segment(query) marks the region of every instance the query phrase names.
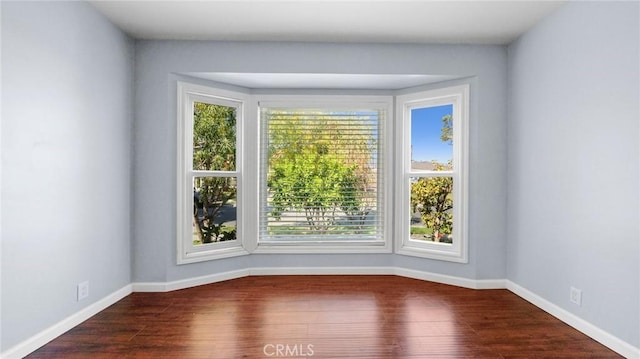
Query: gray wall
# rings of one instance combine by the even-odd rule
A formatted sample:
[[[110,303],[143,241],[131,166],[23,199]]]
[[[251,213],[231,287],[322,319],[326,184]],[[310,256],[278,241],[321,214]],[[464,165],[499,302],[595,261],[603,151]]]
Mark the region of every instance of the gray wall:
[[[504,278],[506,274],[506,191],[506,49],[501,46],[447,46],[347,44],[255,43],[176,41],[138,41],[136,45],[135,94],[136,101],[134,179],[133,281],[160,281],[175,280],[253,266],[265,267],[296,266],[396,266],[471,278],[487,279]],[[425,74],[475,77],[471,80],[470,197],[470,264],[459,264],[393,255],[259,255],[176,266],[175,246],[176,106],[175,74],[186,72],[311,73],[366,74]]]
[[[508,202],[508,278],[542,297],[638,347],[640,342],[639,142],[639,9],[639,2],[581,2],[568,4],[542,22],[509,47]],[[583,305],[579,307],[569,302],[569,286],[583,289]]]
[[[75,2],[55,3],[3,2],[2,7],[2,202],[2,351],[6,350],[131,282],[130,259],[130,209],[132,100],[133,42],[87,3]],[[90,280],[90,296],[81,302],[76,302],[76,284],[86,280]]]

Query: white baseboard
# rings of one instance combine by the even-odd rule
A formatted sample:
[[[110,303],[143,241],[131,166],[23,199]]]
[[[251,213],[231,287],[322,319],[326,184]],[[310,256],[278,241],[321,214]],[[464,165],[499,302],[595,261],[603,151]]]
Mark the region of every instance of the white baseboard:
[[[473,289],[505,289],[505,280],[501,279],[491,280],[477,280],[419,271],[393,267],[255,267],[241,270],[226,272],[171,282],[146,282],[132,283],[133,292],[164,292],[181,289],[249,276],[270,275],[394,275]]]
[[[250,276],[269,275],[371,275],[394,274],[394,268],[384,267],[281,267],[277,268],[269,267],[257,267],[214,274],[170,282],[140,282],[132,283],[133,292],[165,292],[182,289]]]
[[[640,349],[618,338],[577,316],[513,282],[506,280],[506,288],[515,294],[528,301],[539,308],[547,312],[567,324],[623,356],[630,359],[640,359]]]
[[[169,282],[138,282],[132,283],[133,292],[165,292],[193,287],[203,285],[215,283],[223,281],[245,277],[249,275],[250,271],[249,269],[238,270],[202,276]]]
[[[395,275],[395,268],[391,267],[276,267],[255,267],[249,269],[250,275]]]
[[[432,273],[400,268],[394,268],[395,272],[394,274],[399,276],[422,280],[468,288],[473,289],[505,289],[505,279],[485,280],[478,280]]]
[[[114,292],[81,310],[22,342],[2,353],[0,357],[7,359],[22,358],[27,355],[86,320],[132,293],[132,286],[129,284]]]

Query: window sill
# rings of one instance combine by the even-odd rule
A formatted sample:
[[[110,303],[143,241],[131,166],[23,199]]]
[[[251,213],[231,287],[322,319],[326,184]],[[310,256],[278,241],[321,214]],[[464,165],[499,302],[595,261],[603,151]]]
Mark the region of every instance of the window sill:
[[[192,252],[179,255],[177,263],[178,265],[183,264],[195,263],[200,262],[246,255],[250,254],[248,251],[241,247],[232,247],[228,248],[213,248],[209,250]]]
[[[255,254],[342,254],[365,253],[392,253],[392,249],[391,246],[384,243],[341,244],[335,243],[323,245],[296,244],[286,243],[260,243],[252,253]]]
[[[453,262],[462,263],[468,263],[467,252],[461,251],[438,249],[435,244],[432,248],[424,248],[404,246],[400,248],[396,251],[396,254],[417,257]]]

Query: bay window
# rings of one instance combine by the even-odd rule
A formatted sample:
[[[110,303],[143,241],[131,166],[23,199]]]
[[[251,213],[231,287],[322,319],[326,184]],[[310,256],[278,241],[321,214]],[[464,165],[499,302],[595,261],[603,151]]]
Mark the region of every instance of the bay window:
[[[179,264],[254,253],[394,253],[463,263],[467,262],[468,139],[469,85],[450,87],[395,96],[325,95],[279,95],[242,93],[178,81],[177,168],[177,247]]]

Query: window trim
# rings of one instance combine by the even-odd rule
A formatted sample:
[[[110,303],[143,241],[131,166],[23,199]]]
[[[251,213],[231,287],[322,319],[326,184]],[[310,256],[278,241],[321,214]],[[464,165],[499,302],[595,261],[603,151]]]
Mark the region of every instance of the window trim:
[[[393,96],[367,95],[256,95],[254,99],[257,105],[256,113],[260,112],[260,106],[299,108],[352,107],[385,109],[386,113],[384,121],[381,125],[381,146],[379,156],[386,166],[382,172],[383,184],[380,189],[381,191],[383,210],[385,214],[382,219],[383,233],[383,241],[372,242],[366,241],[361,243],[353,242],[305,243],[297,242],[291,243],[261,242],[259,237],[261,212],[258,209],[255,236],[249,236],[249,240],[256,241],[250,246],[255,249],[251,253],[323,254],[371,253],[392,253],[392,219],[393,197],[392,187],[393,177],[392,154],[393,150],[392,143],[393,117]],[[263,184],[264,175],[259,165],[263,161],[262,144],[263,128],[258,117],[259,154],[260,159],[256,165],[257,174],[256,185],[258,189],[258,200],[262,208],[264,191]]]
[[[176,232],[177,254],[177,264],[184,264],[250,254],[245,248],[244,237],[244,213],[245,203],[243,172],[244,173],[244,158],[243,154],[245,113],[248,101],[248,95],[242,93],[177,81],[177,172]],[[191,181],[194,176],[207,177],[236,177],[238,190],[237,195],[237,239],[232,241],[206,244],[194,247],[192,243],[192,224],[193,196]],[[236,171],[201,171],[192,169],[193,143],[193,105],[195,101],[236,107],[238,111],[236,126]]]
[[[398,161],[396,171],[395,205],[397,216],[395,232],[395,246],[397,254],[464,263],[468,263],[468,199],[469,129],[469,84],[447,87],[396,96],[396,157]],[[410,204],[410,177],[436,177],[438,176],[452,176],[454,183],[454,233],[457,233],[452,244],[428,242],[421,242],[410,239]],[[461,120],[453,120],[454,150],[454,170],[438,173],[431,171],[419,171],[411,170],[411,120],[410,111],[414,108],[432,107],[447,104],[453,104],[453,117]]]

